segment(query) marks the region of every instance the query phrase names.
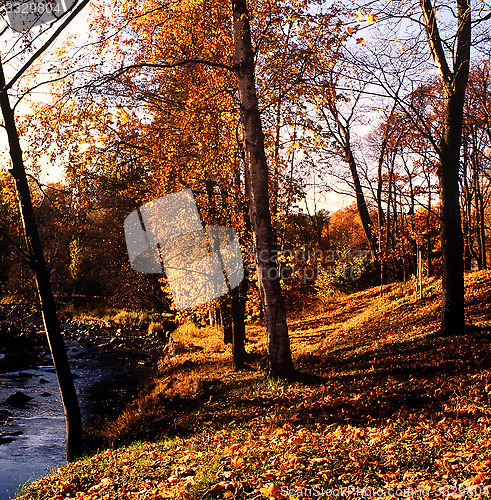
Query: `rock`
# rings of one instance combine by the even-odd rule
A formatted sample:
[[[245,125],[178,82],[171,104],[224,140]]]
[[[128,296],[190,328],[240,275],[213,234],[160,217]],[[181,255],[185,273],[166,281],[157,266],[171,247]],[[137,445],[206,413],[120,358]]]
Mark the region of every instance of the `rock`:
[[[4,403],[13,406],[21,406],[25,404],[33,398],[20,391],[17,391],[8,397],[7,397]]]
[[[49,381],[43,378],[42,377],[39,381],[39,383],[44,384],[50,383],[49,382]]]
[[[6,444],[11,443],[14,439],[10,437],[8,437],[0,436],[0,444]]]
[[[42,393],[41,394],[42,397],[47,397],[51,396],[51,393],[47,392],[44,392]]]

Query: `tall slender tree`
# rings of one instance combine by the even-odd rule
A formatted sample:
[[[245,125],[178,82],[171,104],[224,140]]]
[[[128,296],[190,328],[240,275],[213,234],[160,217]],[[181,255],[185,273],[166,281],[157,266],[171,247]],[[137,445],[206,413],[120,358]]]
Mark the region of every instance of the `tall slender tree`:
[[[284,300],[281,291],[278,271],[275,258],[276,244],[273,232],[269,207],[269,192],[268,188],[269,174],[264,145],[264,138],[256,90],[254,68],[254,53],[252,45],[248,8],[245,0],[232,0],[233,31],[235,48],[234,53],[234,71],[238,79],[239,87],[241,120],[243,128],[246,169],[246,182],[249,210],[249,217],[251,222],[259,287],[265,315],[267,334],[268,375],[274,377],[292,377],[295,372],[292,360]]]
[[[83,0],[76,8],[72,8],[70,13],[41,47],[33,53],[18,72],[7,82],[5,77],[3,61],[0,61],[0,108],[2,113],[10,150],[11,166],[9,171],[14,180],[25,237],[26,246],[30,265],[34,273],[45,329],[53,360],[64,409],[66,424],[67,448],[67,459],[70,460],[82,454],[83,448],[83,440],[81,414],[65,347],[57,315],[51,284],[49,271],[46,262],[34,214],[23,156],[13,110],[9,98],[8,91],[14,84],[47,49],[69,23],[87,4],[89,0]]]
[[[470,64],[471,30],[471,9],[469,0],[457,0],[457,29],[455,37],[456,47],[451,70],[447,60],[431,0],[420,0],[420,6],[423,13],[426,33],[431,52],[436,64],[444,92],[443,128],[437,151],[440,159],[440,167],[438,173],[440,184],[441,231],[443,263],[441,323],[442,332],[446,334],[461,330],[465,326],[464,307],[464,264],[463,259],[464,251],[459,191],[460,152],[462,141],[462,132],[464,104]]]

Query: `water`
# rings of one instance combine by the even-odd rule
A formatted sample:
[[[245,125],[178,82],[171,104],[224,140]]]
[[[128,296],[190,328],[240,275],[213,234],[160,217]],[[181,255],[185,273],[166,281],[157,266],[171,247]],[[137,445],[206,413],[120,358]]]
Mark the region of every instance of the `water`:
[[[0,426],[0,430],[7,434],[22,432],[22,434],[12,436],[13,440],[9,443],[0,444],[0,500],[6,500],[14,497],[20,486],[32,479],[41,477],[65,462],[66,444],[64,415],[55,373],[51,364],[27,370],[0,374],[0,409],[9,411],[12,419],[5,425]],[[94,384],[113,377],[119,366],[103,364],[100,360],[92,358],[90,352],[71,342],[67,342],[71,368],[76,377],[75,384],[79,398],[82,414],[86,417],[92,413],[97,402],[92,401],[90,389]],[[33,398],[24,405],[17,407],[4,404],[5,399],[17,390]]]

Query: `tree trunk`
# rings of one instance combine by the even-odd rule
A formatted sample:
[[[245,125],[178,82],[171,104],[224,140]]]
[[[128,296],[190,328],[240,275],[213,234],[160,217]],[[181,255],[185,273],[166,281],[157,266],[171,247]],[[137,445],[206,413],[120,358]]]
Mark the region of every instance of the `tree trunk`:
[[[82,455],[83,449],[81,414],[66,351],[57,316],[49,275],[35,219],[17,130],[7,91],[3,90],[0,94],[0,104],[8,137],[12,166],[9,170],[14,179],[31,267],[34,272],[44,325],[50,348],[57,377],[65,414],[66,424],[67,450],[67,461]],[[0,88],[4,90],[6,84],[2,64],[0,61]]]
[[[282,295],[276,261],[276,243],[274,239],[269,203],[268,186],[269,175],[264,146],[264,138],[256,92],[254,71],[255,67],[247,5],[245,0],[232,0],[233,33],[235,46],[234,57],[234,70],[238,79],[240,100],[241,118],[244,133],[248,204],[254,244],[257,278],[266,321],[267,337],[267,361],[266,376],[288,378],[295,374],[291,353],[284,301]]]
[[[485,207],[484,201],[481,196],[480,205],[480,220],[481,224],[480,225],[479,230],[481,234],[482,248],[482,269],[487,269],[487,255],[486,236],[485,232],[486,230]]]
[[[244,368],[246,355],[245,346],[245,312],[247,297],[248,280],[244,279],[239,286],[231,291],[232,314],[233,322],[233,341],[232,348],[234,369],[238,370]]]
[[[345,157],[350,169],[355,189],[357,207],[365,234],[372,250],[376,255],[378,248],[376,239],[373,234],[372,228],[373,224],[369,214],[368,209],[361,184],[358,172],[357,165],[350,146],[349,138],[346,138]]]
[[[223,341],[225,344],[229,344],[233,342],[233,320],[232,313],[230,305],[230,300],[229,296],[227,296],[221,300],[219,308],[220,312],[221,321],[223,337]]]
[[[428,204],[426,220],[427,232],[426,238],[427,264],[427,276],[432,278],[433,274],[433,267],[431,257],[432,248],[431,227],[431,186],[429,181],[428,184]]]
[[[454,95],[447,97],[445,104],[445,125],[440,157],[441,165],[439,170],[440,192],[441,220],[442,253],[443,263],[441,326],[442,332],[446,334],[461,330],[465,326],[464,313],[464,248],[460,207],[459,186],[460,147],[461,137],[463,100]]]

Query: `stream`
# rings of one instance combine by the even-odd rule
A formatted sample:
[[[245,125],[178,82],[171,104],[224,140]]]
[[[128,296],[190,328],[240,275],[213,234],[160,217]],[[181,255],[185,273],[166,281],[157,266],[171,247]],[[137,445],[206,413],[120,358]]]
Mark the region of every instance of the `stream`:
[[[19,488],[28,481],[41,477],[65,462],[66,444],[64,415],[55,373],[49,354],[44,350],[39,362],[24,369],[0,373],[0,500],[7,500],[14,497]],[[99,340],[94,341],[90,331],[84,337],[72,335],[65,341],[81,409],[84,428],[89,425],[94,417],[102,415],[114,416],[137,392],[143,379],[153,372],[154,364],[144,350],[127,349],[113,338],[108,342],[108,334],[100,335]],[[145,340],[132,338],[132,343],[141,343]],[[161,345],[155,338],[152,345]],[[0,361],[6,356],[0,353]]]

